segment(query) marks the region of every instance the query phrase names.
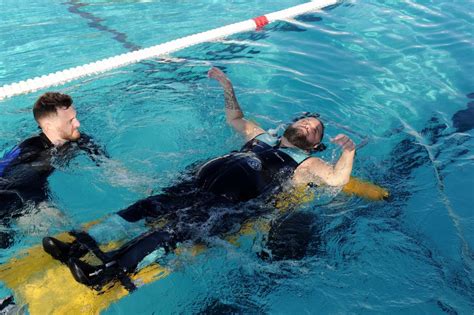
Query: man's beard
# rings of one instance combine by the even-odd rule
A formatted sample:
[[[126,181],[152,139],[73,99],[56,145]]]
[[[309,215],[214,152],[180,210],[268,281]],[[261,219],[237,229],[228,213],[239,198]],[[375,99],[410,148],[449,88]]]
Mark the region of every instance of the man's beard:
[[[75,130],[70,134],[69,134],[65,137],[63,138],[69,141],[74,141],[79,139],[81,135],[79,131],[79,130],[75,129],[77,130]]]
[[[292,144],[301,149],[306,150],[311,150],[313,147],[315,145],[308,141],[308,140],[304,134],[299,129],[292,126],[290,126],[285,130],[284,135],[284,137]]]

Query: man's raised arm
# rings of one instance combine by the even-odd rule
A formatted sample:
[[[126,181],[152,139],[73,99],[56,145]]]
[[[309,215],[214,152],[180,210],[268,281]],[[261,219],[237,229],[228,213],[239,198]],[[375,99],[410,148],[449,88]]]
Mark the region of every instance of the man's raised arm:
[[[208,71],[208,76],[216,80],[220,83],[224,90],[225,105],[226,117],[227,123],[233,127],[233,128],[244,136],[246,140],[249,140],[260,134],[266,132],[256,124],[245,119],[242,111],[235,95],[232,83],[224,73],[220,69],[213,67]]]
[[[331,186],[343,186],[349,182],[355,155],[355,144],[347,135],[340,134],[330,140],[341,147],[342,151],[341,155],[335,165],[329,164],[319,158],[313,157],[308,159],[302,163],[301,167],[298,168],[295,173],[294,180],[295,184],[305,184],[309,183],[324,184]]]

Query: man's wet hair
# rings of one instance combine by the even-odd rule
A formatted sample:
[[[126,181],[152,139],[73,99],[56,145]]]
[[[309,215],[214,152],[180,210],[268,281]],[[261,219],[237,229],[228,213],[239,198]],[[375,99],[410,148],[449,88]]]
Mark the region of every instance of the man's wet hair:
[[[69,95],[56,92],[47,92],[40,96],[33,106],[33,113],[34,117],[37,122],[44,118],[52,115],[56,115],[58,109],[68,109],[73,103],[72,99]]]

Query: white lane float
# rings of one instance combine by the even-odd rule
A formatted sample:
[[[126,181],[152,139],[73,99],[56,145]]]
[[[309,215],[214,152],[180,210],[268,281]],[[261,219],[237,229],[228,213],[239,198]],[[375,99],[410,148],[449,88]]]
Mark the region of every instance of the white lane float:
[[[64,70],[10,84],[0,87],[0,101],[16,95],[29,93],[42,89],[63,84],[84,77],[94,75],[118,68],[144,60],[168,55],[172,53],[198,44],[220,40],[234,34],[260,29],[270,23],[281,20],[290,20],[299,15],[319,10],[328,6],[336,4],[339,0],[316,0],[310,2],[236,23],[217,28],[207,31],[187,36],[147,48],[122,54]]]

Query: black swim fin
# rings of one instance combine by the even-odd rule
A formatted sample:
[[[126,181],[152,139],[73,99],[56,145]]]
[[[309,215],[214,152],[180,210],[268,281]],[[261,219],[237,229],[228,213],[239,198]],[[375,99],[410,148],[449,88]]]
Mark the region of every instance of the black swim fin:
[[[68,261],[71,247],[71,244],[65,243],[56,239],[52,237],[44,237],[42,241],[43,248],[46,253],[50,254],[53,258],[62,262],[65,263]]]
[[[99,284],[103,278],[102,276],[105,270],[104,266],[93,266],[86,263],[78,259],[73,257],[68,260],[67,264],[75,280],[80,283],[84,284],[88,286],[93,286]]]
[[[114,252],[107,253],[109,257],[105,260],[101,260],[105,263],[99,266],[94,266],[82,261],[75,257],[72,257],[67,260],[67,264],[75,280],[80,283],[90,286],[100,286],[114,279],[120,280],[127,289],[132,290],[135,288],[128,278],[127,273],[131,272],[135,269],[142,259],[155,250],[161,247],[167,251],[175,245],[174,235],[169,232],[163,231],[151,231],[131,241],[118,250]],[[45,243],[54,243],[53,250],[49,249],[53,257],[53,253],[58,257],[64,257],[63,253],[67,248],[62,246],[67,244],[51,238],[47,238]],[[58,243],[63,248],[55,247]]]
[[[66,264],[71,257],[80,257],[86,254],[88,250],[84,247],[76,242],[70,243],[66,243],[52,237],[44,237],[42,243],[44,251],[49,254],[55,259],[60,261]]]

